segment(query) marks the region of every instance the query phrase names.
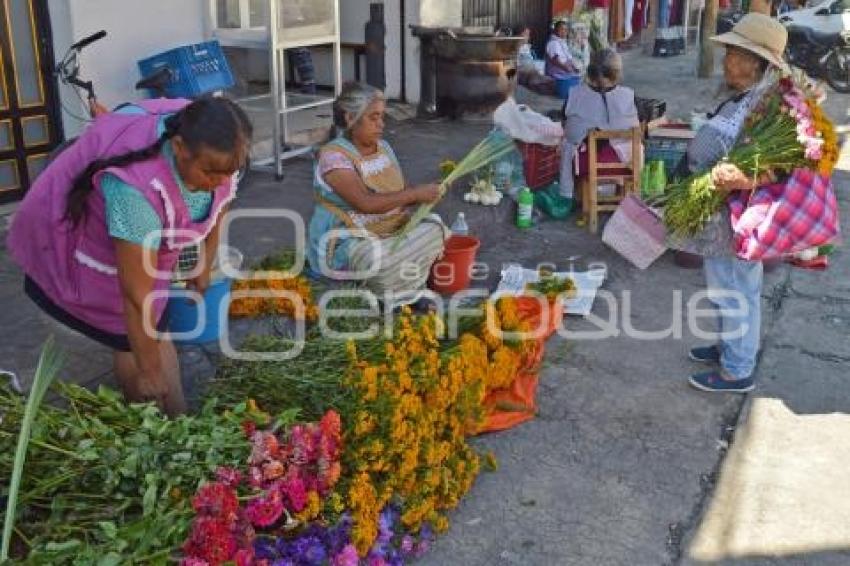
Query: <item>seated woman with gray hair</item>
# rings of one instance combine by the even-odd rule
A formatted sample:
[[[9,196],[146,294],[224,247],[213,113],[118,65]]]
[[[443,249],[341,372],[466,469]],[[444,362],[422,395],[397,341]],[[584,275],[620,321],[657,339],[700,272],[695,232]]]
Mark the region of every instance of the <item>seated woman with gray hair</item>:
[[[619,84],[622,78],[622,59],[614,49],[606,48],[592,53],[585,80],[582,84],[571,90],[564,111],[565,121],[560,180],[561,197],[574,199],[575,183],[574,156],[585,140],[589,132],[596,129],[611,130],[624,130],[640,125],[633,90]],[[598,158],[600,162],[630,162],[632,150],[630,140],[611,140],[610,145],[598,148]],[[579,175],[586,170],[587,157],[585,152],[582,169],[582,155],[579,151]]]
[[[394,237],[409,220],[409,206],[434,202],[440,198],[440,190],[437,184],[406,186],[399,161],[389,144],[383,139],[385,103],[383,92],[373,87],[357,83],[347,83],[334,104],[334,121],[341,134],[321,149],[314,175],[315,209],[309,225],[307,258],[313,270],[333,279],[359,281],[385,301],[395,304],[415,301],[425,285],[431,265],[442,253],[448,230],[436,215],[432,215],[398,243]]]

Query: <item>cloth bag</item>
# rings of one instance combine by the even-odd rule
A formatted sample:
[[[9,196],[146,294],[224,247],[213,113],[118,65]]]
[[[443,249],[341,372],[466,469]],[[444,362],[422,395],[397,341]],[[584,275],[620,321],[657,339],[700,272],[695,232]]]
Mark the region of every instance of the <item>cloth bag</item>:
[[[785,183],[766,185],[748,193],[740,193],[730,198],[729,205],[735,255],[742,259],[753,261],[775,258],[833,242],[839,236],[840,230],[837,199],[830,179],[808,169],[796,169]]]

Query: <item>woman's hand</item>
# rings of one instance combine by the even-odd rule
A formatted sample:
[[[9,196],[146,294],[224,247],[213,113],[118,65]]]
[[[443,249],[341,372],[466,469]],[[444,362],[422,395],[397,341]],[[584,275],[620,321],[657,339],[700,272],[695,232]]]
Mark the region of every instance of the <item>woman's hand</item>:
[[[439,184],[426,184],[414,187],[410,189],[414,194],[415,203],[433,203],[438,201],[442,197],[443,192]]]
[[[141,401],[156,402],[161,408],[169,392],[169,387],[161,371],[148,370],[140,373],[136,382],[136,392]]]
[[[722,162],[715,166],[711,172],[711,179],[716,189],[721,191],[750,190],[754,189],[755,184],[751,178],[749,177],[734,164],[726,162]]]

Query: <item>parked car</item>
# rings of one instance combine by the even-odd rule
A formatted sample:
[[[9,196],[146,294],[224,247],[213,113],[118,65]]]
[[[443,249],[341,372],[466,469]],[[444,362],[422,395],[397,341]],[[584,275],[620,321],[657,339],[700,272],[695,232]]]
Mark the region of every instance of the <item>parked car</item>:
[[[835,34],[846,31],[850,31],[850,0],[826,0],[815,6],[792,11],[781,15],[778,20],[787,26],[795,26],[809,28],[824,34]]]

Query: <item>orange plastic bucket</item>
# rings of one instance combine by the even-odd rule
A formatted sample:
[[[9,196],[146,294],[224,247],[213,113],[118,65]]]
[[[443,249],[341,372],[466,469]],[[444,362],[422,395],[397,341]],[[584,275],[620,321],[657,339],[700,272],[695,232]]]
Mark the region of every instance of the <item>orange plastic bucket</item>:
[[[469,286],[472,275],[471,271],[481,242],[477,238],[470,236],[453,235],[446,241],[442,258],[432,264],[429,281],[429,287],[436,292],[446,294],[458,292],[465,289]]]

